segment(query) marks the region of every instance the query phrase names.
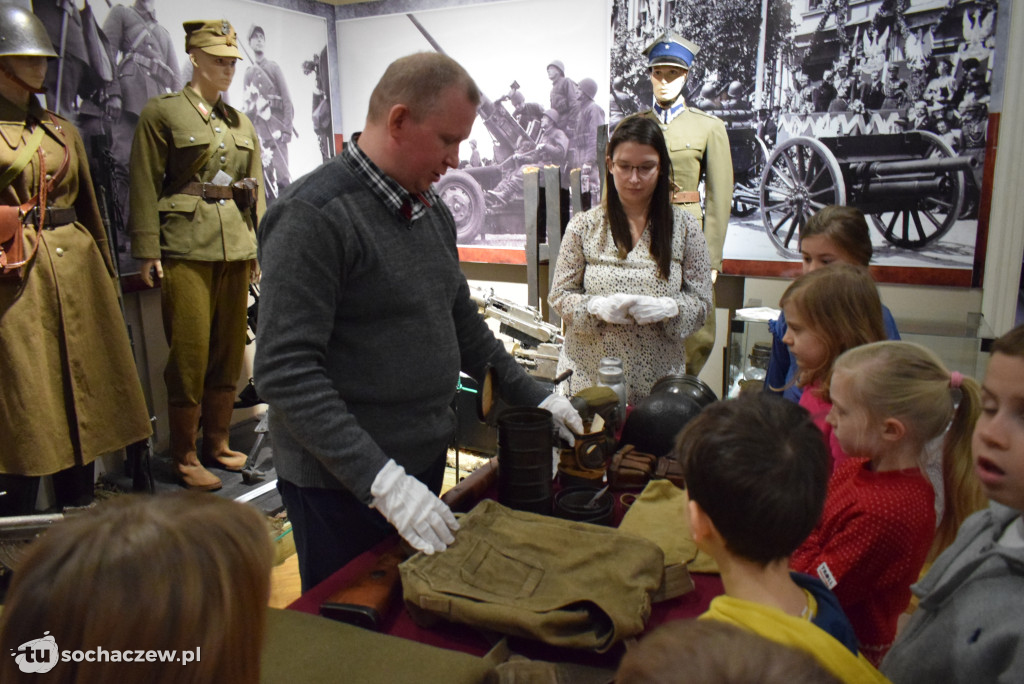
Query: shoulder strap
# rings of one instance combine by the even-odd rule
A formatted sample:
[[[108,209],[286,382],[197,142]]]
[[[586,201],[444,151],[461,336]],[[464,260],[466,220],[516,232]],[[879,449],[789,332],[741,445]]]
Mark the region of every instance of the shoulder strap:
[[[10,185],[22,172],[27,165],[29,161],[41,144],[44,133],[44,127],[40,122],[31,134],[26,144],[21,150],[13,162],[11,166],[6,169],[0,177],[0,192],[7,189]]]

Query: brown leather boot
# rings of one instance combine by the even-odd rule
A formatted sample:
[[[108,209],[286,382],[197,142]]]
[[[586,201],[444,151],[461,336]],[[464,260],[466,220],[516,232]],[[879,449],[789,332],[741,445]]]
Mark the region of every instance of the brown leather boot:
[[[247,460],[247,455],[230,449],[228,444],[230,424],[234,404],[235,394],[233,390],[205,390],[202,404],[202,420],[203,432],[201,450],[202,460],[207,466],[220,467],[229,471],[241,471]]]
[[[196,452],[196,439],[200,410],[199,406],[187,406],[183,407],[169,406],[171,455],[175,462],[179,477],[188,489],[207,491],[217,490],[222,487],[221,480],[201,465]]]

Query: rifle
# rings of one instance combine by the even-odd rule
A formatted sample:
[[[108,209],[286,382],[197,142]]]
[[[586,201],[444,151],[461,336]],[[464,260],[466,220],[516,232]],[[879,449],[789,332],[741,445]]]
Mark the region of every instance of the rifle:
[[[110,132],[105,130],[105,135],[92,136],[93,153],[100,160],[99,167],[103,175],[102,182],[96,184],[100,214],[107,236],[118,302],[127,333],[133,360],[136,356],[133,331],[126,314],[121,278],[119,255],[118,227],[123,226],[123,214],[115,192],[108,195],[107,188],[113,186],[115,160],[110,150],[109,138]],[[144,491],[154,494],[155,488],[151,466],[152,446],[151,436],[125,447],[126,459],[126,472],[132,477],[133,491]],[[156,416],[150,415],[151,426],[155,424]]]
[[[401,584],[398,565],[410,555],[404,542],[396,536],[391,544],[387,546],[371,569],[327,598],[320,606],[320,614],[325,617],[376,631],[380,630]],[[497,478],[497,459],[492,459],[465,478],[441,497],[453,512],[467,512],[487,493]]]
[[[77,515],[91,507],[85,507],[77,508],[69,507],[62,513],[42,514],[0,517],[0,565],[11,571],[16,571],[27,546],[39,536],[55,524],[70,516]]]

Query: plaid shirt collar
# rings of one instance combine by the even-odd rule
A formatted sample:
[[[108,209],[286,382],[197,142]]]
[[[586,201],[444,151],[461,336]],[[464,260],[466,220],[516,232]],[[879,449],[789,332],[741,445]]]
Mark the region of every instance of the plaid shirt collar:
[[[384,204],[401,217],[412,223],[425,215],[426,211],[439,201],[439,197],[432,187],[422,194],[411,194],[386,174],[356,145],[359,136],[357,132],[344,148],[342,155],[344,161],[358,174],[365,178],[371,190]]]

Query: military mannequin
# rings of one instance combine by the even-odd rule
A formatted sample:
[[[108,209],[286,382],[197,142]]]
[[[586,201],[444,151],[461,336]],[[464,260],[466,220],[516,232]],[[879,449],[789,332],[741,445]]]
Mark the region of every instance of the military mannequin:
[[[86,505],[92,501],[95,459],[150,436],[149,416],[119,308],[114,270],[80,134],[69,121],[43,109],[37,98],[47,72],[47,58],[57,58],[42,21],[19,6],[0,5],[0,321],[0,379],[0,492],[0,516],[34,514],[40,476],[52,475],[57,505]]]
[[[261,26],[253,25],[248,32],[248,41],[253,53],[253,63],[246,70],[244,78],[245,103],[243,110],[255,126],[262,148],[268,203],[273,201],[291,181],[288,165],[288,144],[292,138],[293,130],[294,108],[283,73],[278,64],[265,56],[265,32]]]
[[[673,201],[691,212],[701,223],[710,254],[713,282],[721,270],[725,238],[730,213],[733,187],[733,173],[730,147],[724,123],[718,118],[686,104],[682,91],[690,67],[699,47],[669,31],[645,49],[654,92],[654,107],[645,114],[658,121],[664,133],[673,167],[674,192]],[[697,376],[709,357],[715,341],[715,319],[713,306],[704,326],[686,339],[686,373]],[[701,208],[698,186],[702,179],[705,184],[705,203]]]
[[[104,95],[105,118],[110,134],[108,138],[110,151],[113,158],[112,191],[120,209],[126,214],[129,208],[129,164],[132,137],[143,107],[151,98],[177,90],[182,82],[170,33],[156,21],[155,8],[156,0],[138,0],[130,6],[115,4],[103,24],[103,32],[107,39],[112,53],[115,80],[108,87]],[[101,130],[90,127],[89,135],[102,134]],[[117,226],[122,231],[126,226]]]
[[[204,468],[196,452],[197,425],[202,414],[202,459],[207,465],[240,471],[247,456],[228,447],[228,433],[245,346],[248,283],[258,278],[255,229],[265,206],[259,145],[253,125],[244,114],[227,105],[219,95],[230,87],[239,55],[236,32],[226,20],[184,22],[186,47],[193,69],[192,81],[181,91],[151,99],[143,109],[132,146],[131,206],[130,221],[133,257],[140,259],[143,283],[153,286],[153,271],[162,281],[161,296],[165,332],[170,348],[164,379],[167,386],[171,435],[171,453],[182,481],[189,488],[208,490],[220,488],[221,479]]]

